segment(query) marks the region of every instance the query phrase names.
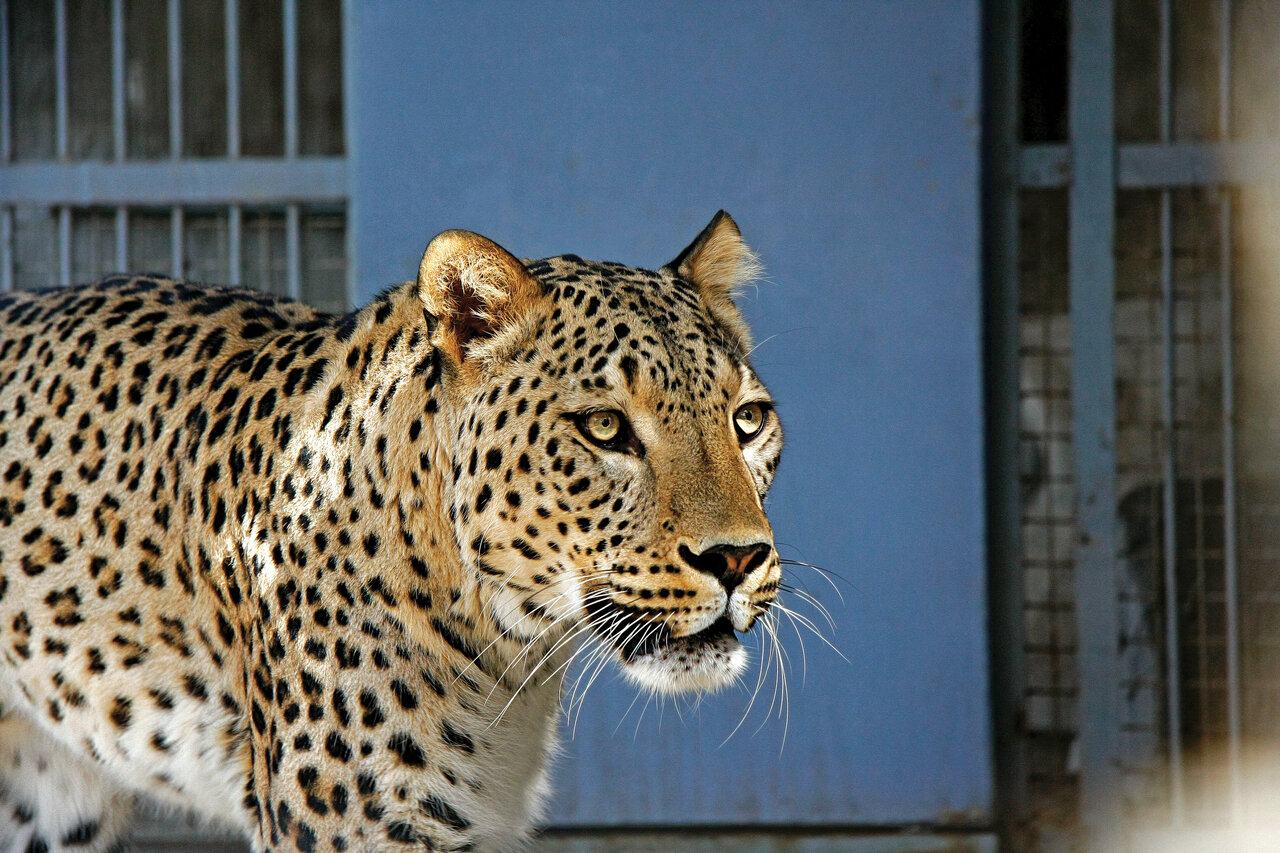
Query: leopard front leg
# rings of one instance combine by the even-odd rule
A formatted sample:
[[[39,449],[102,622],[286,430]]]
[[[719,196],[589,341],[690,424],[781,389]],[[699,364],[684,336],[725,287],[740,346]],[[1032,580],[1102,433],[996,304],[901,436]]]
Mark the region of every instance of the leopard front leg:
[[[12,853],[92,853],[123,850],[121,839],[133,815],[133,798],[105,776],[93,763],[67,749],[17,712],[0,716],[0,850]]]

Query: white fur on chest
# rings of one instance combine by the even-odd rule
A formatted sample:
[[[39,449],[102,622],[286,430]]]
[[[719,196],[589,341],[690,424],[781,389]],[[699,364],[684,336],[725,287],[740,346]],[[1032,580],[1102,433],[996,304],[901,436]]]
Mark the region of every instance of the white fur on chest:
[[[544,684],[528,684],[503,712],[500,719],[481,726],[478,733],[491,747],[475,755],[470,771],[475,778],[485,780],[483,789],[473,794],[469,804],[479,851],[504,851],[518,848],[533,826],[543,818],[551,790],[549,775],[550,765],[558,750],[560,697],[563,676],[561,672]],[[506,700],[498,703],[496,694],[489,707],[496,713],[502,710]],[[558,667],[550,662],[545,667],[552,671]]]

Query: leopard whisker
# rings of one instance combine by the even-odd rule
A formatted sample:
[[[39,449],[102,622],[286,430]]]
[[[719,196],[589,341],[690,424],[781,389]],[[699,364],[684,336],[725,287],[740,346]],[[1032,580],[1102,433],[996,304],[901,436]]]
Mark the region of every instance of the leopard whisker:
[[[800,648],[801,664],[801,680],[802,684],[807,683],[807,649],[805,645],[804,639],[796,628],[797,620],[795,612],[782,605],[777,612],[788,619],[791,623],[796,631],[797,639]],[[783,653],[787,658],[788,662],[791,660],[789,655],[783,647]],[[816,627],[810,623],[809,628],[817,633]]]
[[[796,621],[794,612],[788,611],[781,607],[779,611],[786,618],[796,636],[796,642],[800,644],[800,683],[804,685],[809,679],[809,654],[804,642],[804,635],[800,633],[800,622]],[[789,662],[792,655],[783,648],[783,654]]]
[[[608,644],[611,639],[615,628],[628,621],[629,617],[624,613],[619,612],[611,615],[605,622],[596,626],[596,633],[604,634],[604,638],[597,638],[595,643],[590,645],[590,649],[580,671],[571,688],[569,698],[566,704],[566,721],[572,718],[578,689],[584,677],[593,667],[597,668],[607,662],[612,651]],[[573,662],[572,658],[564,664],[567,666]]]
[[[457,682],[471,667],[476,665],[479,659],[504,639],[509,637],[514,629],[513,625],[502,629],[494,639],[489,643],[461,670],[456,674],[450,686]],[[537,635],[528,644],[521,644],[521,650],[502,673],[497,680],[499,684],[513,665],[549,631],[558,626],[562,620],[558,617],[553,617],[551,624]],[[495,622],[501,626],[505,621],[499,614],[494,614]],[[576,590],[561,593],[550,601],[554,602]],[[586,578],[575,578],[572,583],[585,584]],[[514,601],[510,606],[514,613],[518,606]]]
[[[659,709],[658,714],[658,728],[661,730],[663,720],[665,716],[666,698],[661,694],[651,691],[644,691],[643,694],[639,693],[637,695],[645,695],[645,703],[637,720],[635,730],[633,734],[633,742],[638,741],[640,730],[645,714],[650,706],[656,702]]]
[[[498,716],[499,721],[524,687],[525,687],[541,668],[560,648],[576,639],[589,629],[590,625],[583,621],[556,640],[535,665],[531,667],[525,678],[515,690]],[[512,667],[536,647],[549,632],[559,627],[562,622],[567,620],[556,619],[529,643],[523,646],[521,650],[508,664],[490,692],[487,701],[503,680]],[[594,590],[584,597],[584,602],[589,602],[597,595],[603,598],[604,590]],[[557,668],[550,676],[554,677],[561,670]],[[586,579],[578,579],[578,583],[584,584]],[[556,599],[571,593],[566,592],[559,595]]]
[[[583,702],[591,685],[602,670],[609,662],[609,650],[601,646],[583,665],[583,669],[574,685],[570,698],[566,718],[570,728],[570,737],[576,737],[577,722],[580,717]],[[582,689],[581,695],[578,694],[579,682],[590,673],[586,684]]]
[[[585,634],[589,635],[593,628],[590,622],[583,620],[574,630],[561,637],[544,655],[542,659],[533,668],[534,673],[564,645],[573,641]],[[559,666],[549,674],[550,679],[556,677],[561,671],[570,666],[583,647],[574,648],[574,652]],[[590,592],[583,602],[591,602],[594,597],[605,598],[608,590],[597,590]]]
[[[530,671],[523,681],[514,691],[488,728],[492,729],[496,725],[503,719],[506,713],[525,687],[545,662],[553,656],[555,651],[561,644],[571,641],[590,628],[585,625],[581,625],[568,633],[557,642]]]
[[[637,691],[631,702],[619,719],[617,724],[613,730],[613,734],[616,734],[638,701],[643,697],[647,697],[636,725],[636,730],[633,739],[638,738],[639,727],[643,717],[644,710],[648,705],[652,698],[653,694],[647,691]]]
[[[594,665],[587,663],[575,682],[569,705],[569,715],[572,721],[572,734],[576,737],[576,730],[586,696],[590,689],[609,661],[614,649],[602,643],[595,657],[599,659]],[[626,614],[619,614],[619,619],[609,626],[610,633],[616,625],[630,623],[625,629],[625,633],[616,641],[610,636],[610,641],[620,645],[629,641],[644,628],[644,624],[632,622]],[[584,676],[590,673],[580,695],[578,695],[578,687]]]
[[[620,646],[629,644],[634,641],[642,643],[646,641],[656,632],[666,625],[655,622],[640,622],[632,625],[627,635],[616,645]],[[577,708],[572,725],[573,735],[576,736],[577,725],[580,720],[586,697],[594,683],[598,678],[609,659],[607,655],[601,657],[601,663],[596,666],[577,701]],[[668,614],[668,620],[672,614]]]
[[[776,662],[777,671],[775,683],[775,693],[771,700],[767,716],[772,713],[774,698],[778,700],[778,717],[783,720],[783,733],[779,750],[780,756],[784,750],[789,732],[790,714],[790,685],[788,677],[788,667],[789,657],[778,633],[777,618],[769,620],[765,628],[773,643],[773,656]]]
[[[746,356],[750,357],[755,351],[771,341],[779,335],[776,333],[769,336],[756,343],[747,351]]]
[[[772,605],[771,609],[776,610],[786,616],[795,623],[802,625],[846,662],[851,663],[850,659],[824,635],[814,623],[804,615],[793,609],[776,601]]]
[[[835,572],[804,561],[780,557],[778,562],[782,565],[806,568],[811,570],[829,584],[843,605],[845,601],[843,595],[836,581],[838,580],[849,587],[853,588],[852,582]]]
[[[816,597],[804,590],[782,582],[779,587],[783,590],[798,597],[814,608],[821,616],[833,633],[837,630],[837,626],[833,617],[828,608],[819,601]]]
[[[568,632],[552,645],[537,663],[533,666],[523,682],[519,685],[498,716],[502,717],[520,692],[544,664],[554,656],[555,652],[565,645],[571,643],[585,634],[589,636],[592,629],[591,623],[584,621]],[[579,645],[567,658],[563,663],[550,673],[549,677],[554,678],[572,663],[583,647]]]
[[[508,671],[530,652],[535,648],[536,644],[544,638],[546,634],[560,626],[562,619],[555,620],[527,644],[523,645],[520,651],[510,662],[500,678],[504,678]],[[599,590],[590,592],[584,599],[584,604],[593,600],[594,595],[605,592]],[[564,641],[564,636],[553,644],[553,648],[546,654],[551,655]],[[541,663],[534,667],[529,675],[532,676],[537,670]],[[578,632],[576,631],[570,634],[575,637]],[[566,592],[556,598],[570,594]],[[582,579],[581,584],[586,582]],[[527,683],[528,677],[524,681]]]
[[[738,722],[721,743],[721,747],[726,743],[738,732],[748,719],[762,688],[763,682],[767,674],[768,666],[763,655],[765,640],[761,638],[762,664],[757,671],[757,678],[749,700]],[[760,620],[762,625],[768,617],[768,614]]]

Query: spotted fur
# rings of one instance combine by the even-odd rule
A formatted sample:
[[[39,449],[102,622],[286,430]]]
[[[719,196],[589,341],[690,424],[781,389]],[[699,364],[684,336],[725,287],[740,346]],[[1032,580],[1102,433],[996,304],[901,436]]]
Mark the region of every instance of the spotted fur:
[[[779,586],[779,564],[762,506],[782,444],[766,391],[747,365],[747,331],[728,294],[752,261],[730,217],[722,213],[676,261],[656,272],[564,256],[523,263],[478,235],[447,231],[428,246],[417,280],[389,290],[345,318],[260,294],[142,276],[38,294],[0,296],[0,848],[32,851],[109,850],[119,843],[137,793],[240,829],[258,850],[502,850],[518,844],[541,811],[565,665],[583,638],[610,652],[637,683],[662,693],[718,688],[742,672],[746,655],[737,639],[769,607]],[[621,432],[602,440],[583,424],[595,411],[621,415]]]

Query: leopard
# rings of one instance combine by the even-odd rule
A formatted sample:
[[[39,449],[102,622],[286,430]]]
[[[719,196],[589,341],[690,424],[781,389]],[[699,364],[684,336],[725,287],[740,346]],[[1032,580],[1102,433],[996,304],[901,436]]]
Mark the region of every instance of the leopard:
[[[150,275],[116,275],[93,284],[0,296],[0,847],[30,853],[124,850],[141,802],[179,810],[244,837],[254,851],[498,851],[522,848],[546,813],[568,670],[583,647],[605,656],[643,693],[695,696],[740,682],[749,664],[745,633],[771,616],[783,576],[764,502],[781,457],[782,431],[772,398],[750,364],[751,334],[734,298],[760,268],[734,220],[722,210],[672,262],[655,271],[566,255],[524,261],[478,233],[446,230],[428,242],[416,276],[347,315],[326,314],[282,297]]]

